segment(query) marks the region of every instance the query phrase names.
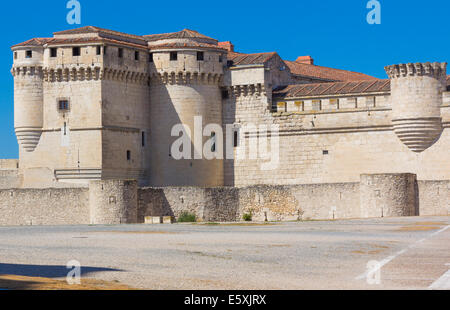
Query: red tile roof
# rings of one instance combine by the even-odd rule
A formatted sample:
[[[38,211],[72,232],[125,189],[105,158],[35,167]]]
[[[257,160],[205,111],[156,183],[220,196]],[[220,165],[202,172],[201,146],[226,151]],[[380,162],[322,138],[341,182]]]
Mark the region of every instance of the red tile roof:
[[[100,43],[107,43],[125,45],[132,47],[139,48],[147,48],[147,45],[142,45],[114,39],[97,37],[90,37],[86,38],[73,38],[69,39],[57,38],[46,38],[32,39],[16,45],[12,46],[12,48],[19,47],[39,46],[43,46],[46,44],[50,45],[73,44],[77,44]]]
[[[276,52],[265,53],[245,54],[233,52],[229,52],[228,55],[228,60],[229,60],[233,61],[233,65],[243,65],[260,64],[264,64],[277,54]]]
[[[292,74],[306,77],[311,78],[315,78],[333,81],[351,81],[374,80],[378,80],[377,78],[361,73],[338,69],[331,68],[308,64],[291,61],[284,61],[289,68]]]
[[[67,35],[76,34],[97,33],[101,33],[114,35],[123,37],[127,38],[131,38],[140,40],[144,40],[142,36],[134,35],[116,31],[102,28],[93,26],[86,26],[81,28],[71,29],[52,33],[55,35]]]
[[[195,42],[183,43],[179,43],[175,42],[173,43],[169,43],[154,45],[149,46],[150,50],[167,49],[189,48],[212,49],[221,50],[225,52],[226,48],[216,45],[212,44]]]
[[[166,33],[161,34],[145,35],[143,36],[146,40],[151,42],[154,41],[166,39],[170,39],[189,38],[196,38],[212,40],[217,42],[218,41],[214,39],[199,33],[199,32],[192,30],[186,29],[184,29],[178,32]]]
[[[371,93],[388,92],[390,91],[390,80],[375,80],[371,81],[358,81],[344,82],[324,83],[304,84],[290,85],[277,88],[273,92],[274,97],[291,98],[315,96],[324,96],[344,94],[358,94],[362,93],[367,94]]]

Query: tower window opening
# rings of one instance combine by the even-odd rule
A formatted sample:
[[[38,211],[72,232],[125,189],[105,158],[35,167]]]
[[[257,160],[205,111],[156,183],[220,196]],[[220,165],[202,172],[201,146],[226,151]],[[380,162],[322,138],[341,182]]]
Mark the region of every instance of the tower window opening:
[[[31,50],[27,50],[26,52],[26,56],[24,57],[28,58],[32,58],[32,51]]]
[[[17,52],[14,52],[14,59],[17,59]]]
[[[81,54],[81,52],[80,47],[74,47],[73,50],[73,56],[80,56]]]
[[[67,124],[68,123],[64,122],[64,135],[67,135]]]
[[[135,51],[135,56],[134,56],[136,61],[140,60],[139,59],[139,51]]]
[[[101,55],[101,46],[97,46],[96,49],[96,55]]]
[[[234,130],[233,135],[233,143],[234,147],[238,147],[239,145],[239,132],[238,130]]]
[[[120,48],[118,50],[118,56],[119,58],[123,58],[123,50],[124,49]]]
[[[204,52],[197,52],[197,61],[204,61]]]
[[[221,55],[219,55],[219,63],[222,63],[223,61],[223,56]]]
[[[107,46],[104,46],[103,49],[103,54],[106,55],[107,53]]]
[[[212,142],[213,142],[211,146],[211,152],[214,152],[212,153],[216,152],[216,133],[214,132],[211,133]]]
[[[153,61],[153,53],[150,53],[149,56],[149,62],[152,63]]]
[[[329,155],[329,151],[327,150],[323,150],[323,155]]]
[[[177,52],[170,52],[170,60],[172,61],[176,61],[178,59],[177,56]]]
[[[58,107],[59,111],[69,111],[69,101],[67,100],[59,100],[58,103]]]
[[[142,132],[141,137],[141,141],[142,147],[145,147],[146,141],[145,132]]]
[[[50,51],[50,57],[55,58],[53,57],[57,57],[57,48],[51,48]]]
[[[222,99],[229,99],[229,91],[227,90],[222,90]]]
[[[130,161],[131,159],[131,151],[129,150],[128,149],[126,154],[127,158],[127,161]]]

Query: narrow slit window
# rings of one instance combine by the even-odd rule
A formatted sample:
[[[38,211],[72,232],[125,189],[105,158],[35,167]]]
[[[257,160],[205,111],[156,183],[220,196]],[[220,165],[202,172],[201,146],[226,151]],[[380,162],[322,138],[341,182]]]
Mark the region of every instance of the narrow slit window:
[[[130,161],[131,159],[131,151],[129,150],[128,149],[126,154],[127,158],[127,161]]]
[[[14,59],[17,59],[17,52],[14,52]]]
[[[96,55],[101,55],[101,46],[97,46],[96,49]]]
[[[233,137],[233,143],[234,147],[238,147],[239,145],[239,132],[238,130],[234,130]]]
[[[135,51],[135,60],[138,61],[139,59],[139,51]]]
[[[145,147],[146,141],[145,141],[146,139],[145,132],[142,132],[141,137],[141,141],[142,147]]]
[[[123,50],[124,49],[120,48],[118,50],[118,56],[119,58],[123,58]]]
[[[153,53],[150,53],[149,56],[149,62],[152,63],[153,61]]]

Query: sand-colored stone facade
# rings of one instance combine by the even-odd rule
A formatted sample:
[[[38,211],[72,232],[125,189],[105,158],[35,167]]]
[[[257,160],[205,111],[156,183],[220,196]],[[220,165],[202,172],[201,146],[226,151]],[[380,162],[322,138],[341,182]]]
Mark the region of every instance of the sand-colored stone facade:
[[[421,63],[392,65],[385,68],[389,79],[382,80],[360,73],[318,66],[310,56],[303,56],[294,61],[283,60],[276,52],[249,54],[235,52],[231,42],[221,42],[191,30],[163,34],[138,36],[90,26],[54,33],[53,37],[34,39],[12,46],[13,58],[15,128],[20,148],[19,161],[0,161],[0,188],[88,188],[91,181],[111,181],[111,191],[120,190],[113,186],[117,180],[137,180],[137,187],[155,188],[178,187],[181,192],[185,186],[213,192],[194,194],[220,200],[215,188],[222,188],[227,197],[237,197],[230,187],[242,188],[239,200],[242,207],[245,194],[255,186],[288,186],[282,190],[270,190],[274,203],[254,207],[259,217],[298,218],[300,211],[321,218],[355,216],[380,216],[379,211],[361,211],[360,195],[374,202],[379,192],[394,184],[423,184],[419,189],[443,183],[447,194],[450,177],[450,86],[446,63]],[[342,187],[351,189],[352,205],[346,210],[326,207],[318,213],[312,209],[299,210],[299,195],[283,197],[287,187],[316,185],[325,196]],[[91,204],[91,217],[95,223],[128,221],[129,217],[118,214],[127,208],[122,203],[115,212],[97,209]],[[390,181],[390,175],[414,175],[414,180],[400,178],[374,189],[368,185],[360,190],[361,175]],[[409,187],[402,194],[407,204],[386,209],[387,214],[416,214]],[[193,157],[178,159],[173,145],[180,137],[179,124],[187,131],[188,145],[175,150],[190,152]],[[107,184],[93,182],[90,186],[91,201],[98,201],[92,195]],[[447,206],[442,204],[434,213],[447,213]],[[233,218],[235,212],[227,209],[225,219]],[[197,201],[186,207],[194,210],[201,203]],[[143,209],[163,210],[162,204]],[[204,153],[210,149],[213,157],[208,159]],[[196,119],[201,118],[201,128],[196,128]],[[101,203],[109,202],[109,197],[102,197]],[[278,209],[276,201],[283,205],[284,211]],[[427,203],[426,210],[434,208]]]

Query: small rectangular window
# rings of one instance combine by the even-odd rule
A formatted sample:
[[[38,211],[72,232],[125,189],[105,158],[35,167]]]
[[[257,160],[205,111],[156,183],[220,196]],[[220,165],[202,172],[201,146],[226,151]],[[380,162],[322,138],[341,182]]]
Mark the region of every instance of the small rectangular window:
[[[203,61],[204,59],[204,52],[197,52],[197,61]]]
[[[96,55],[101,55],[101,46],[97,46],[96,49]]]
[[[14,52],[14,59],[17,59],[17,52]]]
[[[153,53],[150,53],[149,56],[149,62],[152,63],[153,61]]]
[[[74,47],[73,50],[73,56],[80,56],[81,54],[81,52],[80,47]]]
[[[124,49],[120,48],[118,50],[118,56],[119,58],[123,58],[123,50]]]
[[[323,150],[323,155],[328,155],[329,153],[329,151],[327,150]]]
[[[127,158],[127,161],[130,161],[131,159],[131,151],[129,150],[128,149],[126,154]]]
[[[223,99],[225,100],[229,98],[229,94],[228,90],[222,90],[222,99]]]
[[[50,51],[50,57],[55,58],[53,57],[57,57],[57,48],[51,48]]]
[[[223,56],[221,55],[219,55],[219,62],[222,63],[223,61]]]
[[[145,136],[145,132],[142,132],[141,138],[142,142],[141,140],[142,147],[145,147],[146,137]]]
[[[68,111],[70,107],[69,105],[69,101],[67,100],[59,100],[58,103],[58,107],[59,111]]]
[[[26,53],[26,58],[32,58],[32,51],[31,50],[27,50]]]
[[[138,61],[139,59],[139,52],[137,51],[135,51],[135,60]]]
[[[172,61],[176,61],[177,59],[177,52],[170,52],[170,60]]]

